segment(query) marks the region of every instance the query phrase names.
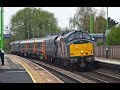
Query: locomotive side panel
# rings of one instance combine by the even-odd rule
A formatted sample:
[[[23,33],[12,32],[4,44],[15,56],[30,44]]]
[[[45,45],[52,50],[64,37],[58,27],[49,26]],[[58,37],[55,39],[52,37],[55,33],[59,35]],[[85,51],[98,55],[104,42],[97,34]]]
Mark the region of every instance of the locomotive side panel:
[[[55,40],[57,39],[58,35],[53,35],[55,36],[50,36],[45,39],[45,43],[46,55],[52,57],[57,57],[56,54],[57,48]]]
[[[46,55],[50,56],[55,57],[55,50],[54,46],[55,48],[53,40],[47,40],[45,41],[46,45]]]

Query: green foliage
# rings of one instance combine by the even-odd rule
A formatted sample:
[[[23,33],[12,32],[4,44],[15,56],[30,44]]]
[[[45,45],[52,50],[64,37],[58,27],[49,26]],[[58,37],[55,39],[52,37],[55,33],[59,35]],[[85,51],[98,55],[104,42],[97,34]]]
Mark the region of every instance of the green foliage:
[[[18,40],[27,39],[33,38],[33,30],[34,32],[34,37],[36,37],[37,38],[39,34],[39,37],[42,37],[46,35],[44,34],[49,34],[49,30],[50,30],[50,34],[53,34],[61,32],[61,28],[59,27],[57,23],[57,19],[54,15],[53,13],[43,10],[39,8],[28,7],[30,8],[25,8],[21,10],[20,10],[13,15],[10,22],[11,28],[10,28],[12,36],[12,38],[8,39],[5,40],[5,48],[6,52],[8,50],[10,50],[10,42]]]
[[[99,46],[103,45],[102,39],[99,39],[96,43],[97,46]]]
[[[116,22],[113,18],[112,20],[109,16],[108,18],[108,29],[109,29],[113,27],[119,23],[120,22]]]
[[[120,45],[120,26],[116,27],[113,27],[110,32],[108,36],[108,44],[111,45]]]
[[[92,24],[93,28],[93,32],[91,33],[102,33],[103,31],[104,29],[105,31],[106,25],[105,13],[104,10],[101,10],[98,16],[95,14],[97,14],[97,10],[95,8],[91,7],[78,7],[75,14],[74,13],[74,17],[71,17],[69,23],[71,28],[75,28],[76,26],[77,29],[81,29],[85,31],[89,31],[90,33],[90,16],[94,17],[92,19],[93,24],[92,22],[93,26]]]
[[[25,8],[19,11],[14,15],[12,16],[11,21],[11,27],[12,33],[15,37],[16,35],[16,39],[27,39],[29,34],[29,38],[33,38],[33,33],[34,31],[34,36],[37,37],[38,37],[38,32],[41,38],[42,37],[46,35],[44,34],[49,34],[49,30],[50,30],[50,34],[56,33],[56,30],[60,29],[59,28],[57,24],[57,20],[54,15],[54,14],[47,11],[45,11],[39,8]],[[39,33],[38,31],[39,29]]]

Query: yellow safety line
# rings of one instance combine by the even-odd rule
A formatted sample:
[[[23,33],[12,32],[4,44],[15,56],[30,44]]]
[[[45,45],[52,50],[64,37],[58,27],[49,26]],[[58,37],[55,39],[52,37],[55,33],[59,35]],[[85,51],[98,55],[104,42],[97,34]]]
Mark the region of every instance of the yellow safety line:
[[[35,63],[31,62],[32,61],[26,60],[36,65],[48,73],[61,82],[64,83],[63,81],[62,81],[51,73],[42,67],[41,67]]]
[[[26,70],[28,72],[34,83],[38,83],[37,82],[29,71],[22,63],[18,61]]]
[[[32,79],[33,82],[36,83],[37,83],[37,82],[29,71],[21,62],[16,60],[17,59],[13,59],[22,65],[28,73]]]
[[[51,75],[62,83],[65,83],[62,81],[51,73],[42,67],[41,67],[35,63],[32,62],[28,60],[27,61],[32,63],[36,65]]]

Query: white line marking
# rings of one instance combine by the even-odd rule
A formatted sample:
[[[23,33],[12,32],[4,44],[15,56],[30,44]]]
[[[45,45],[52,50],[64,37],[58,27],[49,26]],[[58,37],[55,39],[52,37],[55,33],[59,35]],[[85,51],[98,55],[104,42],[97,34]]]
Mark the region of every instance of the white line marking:
[[[49,82],[52,82],[54,80],[49,79],[45,79]]]
[[[39,69],[39,67],[32,67],[35,69]]]
[[[39,74],[43,74],[45,73],[41,73]]]
[[[27,72],[25,71],[5,71],[8,72]]]

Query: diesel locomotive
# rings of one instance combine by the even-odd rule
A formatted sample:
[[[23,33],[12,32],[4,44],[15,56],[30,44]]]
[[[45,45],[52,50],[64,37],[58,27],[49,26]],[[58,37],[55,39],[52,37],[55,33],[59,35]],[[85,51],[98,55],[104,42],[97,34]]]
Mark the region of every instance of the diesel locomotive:
[[[40,38],[37,38],[25,40],[15,41],[11,43],[11,52],[12,54],[16,54],[22,56],[37,57],[43,60],[45,60],[49,62],[52,62],[58,65],[63,66],[67,68],[76,69],[82,68],[82,69],[94,64],[95,60],[94,59],[94,45],[92,39],[92,38],[89,34],[89,33],[84,32],[80,30],[73,30],[75,31],[71,31],[63,33],[56,35],[49,36]]]

